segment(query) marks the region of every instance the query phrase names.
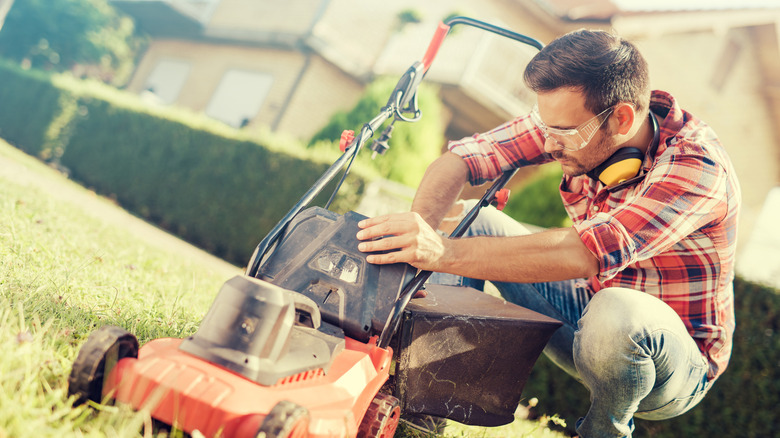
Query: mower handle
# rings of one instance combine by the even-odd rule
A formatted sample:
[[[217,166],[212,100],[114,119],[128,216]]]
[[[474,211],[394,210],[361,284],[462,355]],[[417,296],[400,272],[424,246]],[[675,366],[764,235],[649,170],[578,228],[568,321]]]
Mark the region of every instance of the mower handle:
[[[395,113],[395,108],[386,107],[373,119],[364,125],[359,135],[354,138],[346,147],[346,151],[325,172],[292,208],[274,227],[257,246],[247,266],[246,275],[256,277],[264,256],[283,234],[286,228],[295,216],[311,203],[314,199],[350,160],[356,156],[367,139],[371,137],[378,128]]]
[[[543,44],[536,39],[468,17],[455,16],[440,23],[421,61],[415,62],[400,79],[386,105],[374,119],[363,125],[361,132],[346,148],[344,153],[315,183],[262,240],[257,246],[247,265],[246,276],[257,277],[262,260],[282,235],[292,219],[313,201],[313,200],[338,173],[349,162],[358,154],[363,145],[381,126],[384,122],[391,118],[415,122],[419,117],[410,120],[399,116],[402,111],[419,112],[414,108],[407,108],[410,103],[416,108],[416,90],[432,63],[445,37],[453,26],[462,24],[485,30],[532,46],[541,50]],[[422,287],[429,274],[416,287],[415,291]],[[413,292],[400,309],[398,318]],[[475,211],[464,230],[476,216]],[[464,222],[473,214],[469,213]],[[383,336],[389,327],[386,325]]]
[[[466,17],[457,16],[440,23],[424,56],[422,62],[414,65],[424,74],[419,75],[418,83],[427,71],[436,55],[445,37],[453,26],[462,24],[489,31],[498,35],[512,39],[531,46],[539,50],[543,49],[543,44],[537,40],[522,34],[477,20]],[[380,335],[377,345],[381,348],[386,348],[399,325],[404,310],[416,292],[421,289],[432,273],[431,271],[421,271],[405,286],[387,320]],[[518,170],[514,169],[503,173],[493,184],[483,196],[478,204],[469,211],[449,237],[461,237],[476,218],[480,209],[492,203],[496,198],[497,193],[501,190]],[[409,89],[416,90],[416,84]],[[407,102],[412,97],[407,97]]]

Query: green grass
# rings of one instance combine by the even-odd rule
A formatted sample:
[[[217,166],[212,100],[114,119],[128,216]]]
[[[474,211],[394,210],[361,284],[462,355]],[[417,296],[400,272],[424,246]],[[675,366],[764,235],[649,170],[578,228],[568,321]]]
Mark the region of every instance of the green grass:
[[[559,438],[568,436],[556,431],[551,430],[547,427],[548,421],[561,426],[565,426],[565,423],[557,417],[548,417],[544,416],[535,421],[525,420],[521,418],[517,418],[514,422],[503,426],[488,428],[464,425],[456,422],[448,422],[443,432],[443,436],[456,438],[460,437],[465,438],[507,438],[511,437],[540,438]],[[407,433],[410,438],[419,437],[413,432],[407,432],[402,429],[402,433]]]
[[[216,269],[150,244],[144,244],[138,236],[86,212],[84,206],[57,199],[59,193],[51,194],[32,184],[19,184],[0,171],[0,352],[0,437],[138,436],[149,423],[149,418],[116,407],[74,408],[67,396],[67,377],[79,347],[92,331],[105,324],[120,325],[133,333],[143,342],[159,337],[185,335],[194,331],[226,276],[224,269]],[[51,178],[52,171],[2,145],[2,155],[20,161],[41,178]],[[70,184],[63,178],[60,184]],[[84,197],[90,193],[82,189]]]
[[[100,326],[109,324],[121,326],[137,336],[141,344],[158,337],[182,337],[194,332],[222,283],[240,269],[212,263],[179,247],[167,248],[135,229],[105,218],[106,212],[118,209],[15,149],[0,140],[0,352],[0,437],[115,437],[159,436],[148,415],[117,406],[91,405],[74,407],[67,395],[67,378],[79,348],[90,333]],[[502,428],[472,428],[452,423],[445,431],[446,436],[493,437],[498,436],[561,437],[536,422],[518,420]],[[41,186],[4,169],[2,160],[11,161],[29,170],[36,180],[45,180],[54,184]],[[421,436],[402,429],[398,436]]]

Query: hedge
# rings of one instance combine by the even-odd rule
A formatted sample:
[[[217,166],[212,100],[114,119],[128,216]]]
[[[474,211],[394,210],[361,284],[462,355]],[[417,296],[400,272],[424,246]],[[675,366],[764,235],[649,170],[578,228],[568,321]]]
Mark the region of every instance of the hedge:
[[[48,156],[50,152],[43,152],[47,147],[51,148],[52,134],[48,128],[55,129],[58,119],[63,114],[63,107],[71,106],[75,98],[67,89],[53,87],[49,76],[41,72],[31,71],[23,71],[18,67],[5,61],[0,61],[0,101],[0,137],[28,153],[35,156]]]
[[[77,80],[63,75],[49,75],[25,71],[0,62],[1,93],[5,95],[0,116],[0,136],[29,153],[52,161],[68,170],[72,178],[102,194],[111,196],[124,207],[216,255],[241,266],[246,262],[259,241],[286,213],[337,157],[337,152],[310,151],[295,141],[265,134],[248,134],[187,111],[146,106],[137,97],[94,82]],[[342,212],[355,204],[371,174],[356,168],[332,208]],[[327,188],[314,204],[323,204],[331,192]]]
[[[636,419],[636,435],[664,438],[715,436],[752,438],[780,436],[780,416],[777,411],[780,404],[780,294],[774,289],[737,278],[735,282],[735,309],[737,325],[734,336],[732,356],[727,370],[719,378],[703,401],[690,411],[676,418],[659,422]],[[559,414],[572,429],[576,420],[587,412],[589,405],[589,393],[580,383],[561,371],[543,356],[534,368],[523,393],[523,399],[539,398],[537,409],[540,413]]]

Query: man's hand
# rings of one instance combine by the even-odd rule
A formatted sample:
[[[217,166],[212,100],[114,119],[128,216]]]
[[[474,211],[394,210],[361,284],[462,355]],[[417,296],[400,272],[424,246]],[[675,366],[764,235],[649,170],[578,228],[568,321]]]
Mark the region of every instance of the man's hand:
[[[360,251],[369,253],[381,251],[392,251],[385,254],[371,254],[367,256],[367,262],[377,264],[386,264],[403,262],[408,263],[419,269],[435,271],[440,265],[445,254],[447,242],[417,213],[409,212],[380,216],[361,221],[358,225],[362,230],[358,232],[357,238],[364,241],[357,246]]]

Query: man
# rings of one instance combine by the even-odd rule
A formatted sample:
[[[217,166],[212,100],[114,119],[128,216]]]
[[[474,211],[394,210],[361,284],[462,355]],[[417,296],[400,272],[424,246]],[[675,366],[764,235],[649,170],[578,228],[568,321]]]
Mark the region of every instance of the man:
[[[370,254],[369,263],[408,262],[417,268],[494,282],[505,299],[564,321],[544,351],[557,364],[580,381],[591,391],[591,408],[576,424],[577,433],[584,437],[631,437],[634,417],[657,420],[680,416],[699,402],[728,364],[734,327],[732,282],[740,192],[734,170],[713,129],[682,109],[670,94],[650,90],[646,61],[633,44],[606,32],[581,30],[559,37],[534,57],[524,72],[525,83],[538,95],[535,110],[486,133],[449,143],[449,151],[429,165],[409,213],[381,216],[360,222],[361,252],[396,250],[385,254]],[[484,209],[464,239],[444,239],[435,230],[458,197],[465,180],[478,185],[514,167],[540,164],[556,160],[564,170],[559,192],[574,226],[523,235],[521,227],[496,210]],[[639,168],[628,174],[614,168],[599,172],[613,160],[619,169],[628,162],[621,157],[634,154]]]

